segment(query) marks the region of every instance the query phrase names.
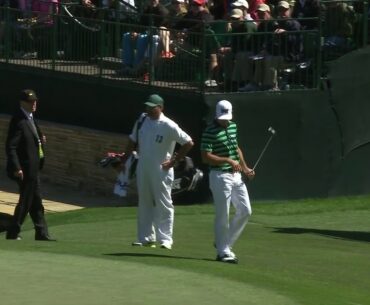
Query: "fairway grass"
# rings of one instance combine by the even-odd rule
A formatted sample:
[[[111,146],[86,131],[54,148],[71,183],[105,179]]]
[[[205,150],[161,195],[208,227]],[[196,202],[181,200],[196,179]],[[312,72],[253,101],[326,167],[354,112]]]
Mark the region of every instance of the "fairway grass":
[[[160,305],[205,305],[209,304],[231,305],[235,304],[258,305],[370,305],[370,196],[324,200],[311,200],[257,203],[253,205],[253,213],[250,222],[234,249],[240,260],[238,265],[216,262],[213,245],[213,207],[209,205],[176,206],[174,246],[173,250],[132,247],[131,242],[135,240],[136,220],[136,208],[94,208],[48,215],[51,233],[59,240],[55,243],[34,241],[31,223],[27,220],[22,233],[23,241],[8,241],[0,233],[0,303],[6,305],[73,305],[95,304]]]

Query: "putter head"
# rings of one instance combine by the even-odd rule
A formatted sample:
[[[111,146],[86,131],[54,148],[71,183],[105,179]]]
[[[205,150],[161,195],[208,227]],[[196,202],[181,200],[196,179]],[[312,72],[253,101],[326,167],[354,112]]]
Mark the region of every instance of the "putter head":
[[[275,135],[276,132],[274,128],[270,126],[268,129],[268,133],[269,132],[273,135]]]

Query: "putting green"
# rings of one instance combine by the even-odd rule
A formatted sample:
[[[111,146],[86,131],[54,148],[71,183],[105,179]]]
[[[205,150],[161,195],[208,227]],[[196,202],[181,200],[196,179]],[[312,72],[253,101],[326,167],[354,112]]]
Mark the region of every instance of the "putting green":
[[[263,304],[276,305],[297,305],[297,302],[275,292],[255,287],[251,285],[194,272],[189,272],[172,268],[154,266],[138,263],[69,255],[65,255],[37,252],[18,252],[0,250],[0,267],[2,281],[0,287],[1,303],[9,305],[21,304],[34,305],[70,305],[101,305],[105,304],[152,305],[160,304],[181,305],[199,304],[204,305],[230,304],[257,305]],[[231,269],[239,266],[230,265]]]

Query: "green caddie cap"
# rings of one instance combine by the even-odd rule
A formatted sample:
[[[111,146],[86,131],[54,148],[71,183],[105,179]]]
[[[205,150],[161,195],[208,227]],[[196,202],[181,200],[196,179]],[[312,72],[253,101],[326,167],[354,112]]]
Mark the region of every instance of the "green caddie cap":
[[[164,102],[164,101],[162,97],[156,94],[151,94],[148,99],[144,104],[147,106],[151,107],[162,106],[163,108]]]

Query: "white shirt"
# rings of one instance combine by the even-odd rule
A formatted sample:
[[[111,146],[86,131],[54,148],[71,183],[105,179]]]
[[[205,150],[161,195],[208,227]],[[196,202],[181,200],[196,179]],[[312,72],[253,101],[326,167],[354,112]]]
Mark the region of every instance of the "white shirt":
[[[157,167],[160,164],[166,160],[169,160],[173,154],[176,143],[183,145],[191,141],[191,137],[186,133],[173,121],[161,113],[161,114],[158,120],[153,120],[148,117],[145,119],[139,131],[138,139],[139,141],[139,158],[141,164],[153,165]],[[136,143],[137,136],[136,131],[137,131],[137,123],[142,119],[145,114],[142,114],[138,121],[136,123],[129,138]]]

